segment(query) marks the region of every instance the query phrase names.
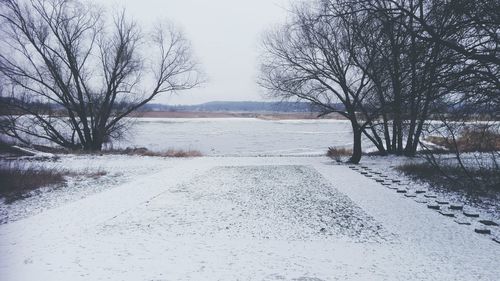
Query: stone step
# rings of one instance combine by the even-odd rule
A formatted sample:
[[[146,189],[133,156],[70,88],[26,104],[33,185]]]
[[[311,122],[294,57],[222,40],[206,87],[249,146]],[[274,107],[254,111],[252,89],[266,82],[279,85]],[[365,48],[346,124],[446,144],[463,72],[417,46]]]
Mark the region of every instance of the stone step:
[[[444,216],[451,217],[455,217],[455,214],[453,213],[442,211],[439,212],[439,213]]]
[[[477,217],[475,218],[479,217],[479,214],[473,211],[465,211],[464,209],[463,214],[467,217]]]
[[[429,209],[438,210],[440,209],[440,206],[435,204],[428,204],[427,206]]]
[[[479,222],[485,225],[490,226],[497,226],[499,225],[495,222],[490,220],[479,220]]]
[[[463,210],[463,205],[455,204],[451,204],[449,207],[449,209],[454,210]]]
[[[476,228],[473,230],[477,233],[482,234],[491,234],[491,230],[486,228]]]
[[[455,222],[461,225],[471,225],[471,222],[464,220],[458,219],[456,220],[455,221]]]
[[[436,200],[436,204],[437,203],[441,205],[447,205],[450,203],[448,201]]]

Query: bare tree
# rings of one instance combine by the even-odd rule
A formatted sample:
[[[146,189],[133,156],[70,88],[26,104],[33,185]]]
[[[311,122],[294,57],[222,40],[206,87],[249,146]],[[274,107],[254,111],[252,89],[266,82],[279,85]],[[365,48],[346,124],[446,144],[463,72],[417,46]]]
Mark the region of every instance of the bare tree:
[[[422,9],[423,0],[390,1],[380,0],[373,1],[321,0],[317,11],[318,17],[333,22],[343,21],[349,27],[351,40],[356,42],[350,52],[356,65],[368,76],[372,89],[375,93],[364,99],[358,110],[362,110],[365,116],[372,116],[364,132],[371,137],[380,152],[401,155],[414,156],[425,125],[438,104],[442,103],[447,96],[456,95],[460,85],[464,84],[468,77],[461,69],[466,68],[464,62],[454,51],[435,41],[421,38],[425,31],[415,19],[415,14],[436,26],[434,30],[447,39],[455,39],[460,34],[452,33],[448,23],[454,20],[455,14],[436,9],[429,9],[434,3],[428,0],[425,4],[426,9]],[[468,80],[468,84],[478,86],[478,80]]]
[[[363,108],[363,100],[368,99],[373,92],[369,77],[357,64],[354,54],[357,47],[353,38],[354,34],[349,21],[344,18],[330,18],[318,17],[318,7],[304,4],[295,8],[293,20],[289,24],[271,31],[265,36],[264,43],[265,54],[262,63],[260,85],[267,89],[271,95],[282,98],[306,100],[316,105],[326,114],[335,112],[350,120],[353,133],[353,154],[349,160],[354,163],[360,162],[362,152],[361,147],[363,134],[372,140],[377,146],[380,142],[365,132],[372,119],[368,111]],[[335,104],[341,102],[344,109],[339,109]],[[356,13],[349,16],[356,17]]]
[[[456,83],[462,83],[477,89],[468,94],[478,100],[495,100],[499,104],[500,74],[500,56],[499,47],[500,17],[498,11],[500,7],[500,0],[480,0],[476,1],[458,0],[441,1],[425,0],[366,0],[353,1],[359,4],[360,10],[381,11],[395,15],[407,17],[409,20],[404,23],[407,33],[421,41],[437,45],[455,55],[455,68],[449,71],[456,74]]]
[[[16,100],[8,105],[21,112],[24,116],[13,122],[8,130],[13,135],[26,135],[41,138],[68,148],[92,151],[101,150],[106,139],[120,137],[127,124],[125,117],[162,93],[172,93],[193,88],[201,83],[197,64],[193,60],[189,43],[180,32],[170,25],[158,25],[154,31],[145,35],[135,22],[127,20],[124,12],[115,16],[110,26],[102,10],[88,2],[76,0],[31,0],[25,1],[3,0],[0,7],[1,31],[0,40],[0,71],[6,78],[10,96]],[[43,104],[47,106],[33,106]]]
[[[450,53],[438,44],[418,39],[410,28],[420,28],[412,23],[414,19],[402,13],[396,13],[392,10],[390,1],[375,1],[366,8],[366,1],[322,0],[300,6],[294,10],[294,20],[286,26],[267,36],[264,44],[267,55],[263,64],[263,86],[276,96],[288,98],[295,98],[307,100],[321,106],[325,112],[338,112],[350,120],[353,128],[354,142],[352,162],[359,162],[362,133],[372,142],[381,154],[414,155],[425,124],[432,112],[434,103],[450,91],[439,85],[444,74],[449,68]],[[331,108],[333,102],[340,102],[344,105],[345,113]],[[413,1],[407,1],[410,9],[415,11],[418,7],[413,5]]]

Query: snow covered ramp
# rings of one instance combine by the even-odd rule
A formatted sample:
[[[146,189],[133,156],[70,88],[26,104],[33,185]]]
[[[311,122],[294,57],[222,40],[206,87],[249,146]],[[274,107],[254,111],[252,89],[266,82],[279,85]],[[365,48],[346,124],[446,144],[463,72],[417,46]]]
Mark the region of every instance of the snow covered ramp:
[[[498,280],[500,247],[489,239],[478,236],[443,216],[397,194],[343,166],[336,166],[324,157],[254,157],[218,158],[214,157],[181,161],[156,173],[25,219],[0,226],[0,275],[2,280],[316,280]]]

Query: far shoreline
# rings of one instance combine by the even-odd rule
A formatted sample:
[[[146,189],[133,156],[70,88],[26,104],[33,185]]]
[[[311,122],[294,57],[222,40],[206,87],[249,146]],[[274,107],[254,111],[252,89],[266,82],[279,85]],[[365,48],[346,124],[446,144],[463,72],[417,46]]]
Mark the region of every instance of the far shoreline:
[[[300,112],[295,113],[291,112],[203,112],[157,111],[147,111],[145,112],[135,112],[129,115],[129,117],[144,118],[220,118],[256,118],[266,120],[303,120],[326,119],[334,119],[343,120],[346,119],[337,114],[331,114],[317,118],[321,114],[317,112]]]

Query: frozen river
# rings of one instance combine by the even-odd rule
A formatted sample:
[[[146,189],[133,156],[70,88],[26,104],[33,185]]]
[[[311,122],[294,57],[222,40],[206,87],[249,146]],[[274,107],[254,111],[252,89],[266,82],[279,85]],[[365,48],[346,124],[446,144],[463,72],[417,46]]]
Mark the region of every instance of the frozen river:
[[[125,140],[113,144],[115,148],[132,146],[139,147],[146,147],[151,150],[160,151],[171,149],[191,149],[201,151],[204,155],[217,156],[228,156],[232,155],[245,156],[271,155],[275,156],[284,155],[323,155],[329,146],[350,147],[352,143],[350,126],[348,122],[343,120],[266,120],[250,118],[198,118],[194,119],[164,118],[141,118],[135,120],[135,125]]]

